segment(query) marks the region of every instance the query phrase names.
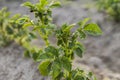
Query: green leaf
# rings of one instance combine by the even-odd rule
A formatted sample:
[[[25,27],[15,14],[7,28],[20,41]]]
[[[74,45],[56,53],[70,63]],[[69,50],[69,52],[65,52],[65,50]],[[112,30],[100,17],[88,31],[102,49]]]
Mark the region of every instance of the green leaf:
[[[80,57],[84,56],[83,55],[84,49],[83,45],[82,45],[79,43],[77,43],[74,53],[75,51],[76,55],[78,55]]]
[[[23,26],[24,29],[31,26],[33,24],[29,23],[25,23]]]
[[[23,24],[28,21],[28,17],[26,16],[23,17],[18,19],[17,22],[17,23],[25,25]]]
[[[90,72],[88,74],[89,79],[96,80],[98,79],[92,74],[94,73]]]
[[[23,6],[32,7],[34,5],[30,2],[26,2],[21,5]]]
[[[77,73],[77,71],[76,70],[72,70],[71,73],[71,77],[74,78],[75,78],[75,77]]]
[[[41,54],[39,58],[40,60],[53,59],[54,57],[54,55],[50,53],[45,53]]]
[[[31,32],[29,34],[32,39],[33,39],[37,38],[36,34],[35,34]]]
[[[41,7],[45,7],[48,3],[48,1],[46,0],[39,0],[40,4]]]
[[[29,49],[28,51],[27,49],[24,53],[24,57],[30,58],[31,57]]]
[[[85,19],[79,22],[78,23],[81,29],[82,28],[86,25],[85,24],[91,19],[89,18],[85,18]]]
[[[92,77],[93,75],[92,71],[91,73],[90,71],[88,74],[89,77]]]
[[[63,24],[61,30],[63,31],[69,26],[66,24],[67,23]]]
[[[43,51],[35,47],[32,47],[30,50],[32,59],[35,61],[38,61],[36,62],[40,61],[40,55],[43,54]]]
[[[6,26],[6,30],[8,34],[14,34],[14,32],[12,28],[8,26],[7,28]]]
[[[62,71],[61,73],[60,71],[60,73],[56,78],[56,80],[62,80],[63,76],[64,76]]]
[[[57,43],[58,46],[63,44],[63,41],[62,40],[58,40]]]
[[[46,60],[42,62],[41,62],[39,66],[39,70],[40,72],[43,76],[47,76],[48,75],[50,71],[49,70],[49,66],[51,62],[50,60]]]
[[[53,64],[52,67],[52,78],[54,79],[58,77],[61,72],[61,66],[60,62],[56,59]]]
[[[86,80],[84,76],[80,75],[77,75],[74,80]]]
[[[79,35],[77,31],[73,33],[72,36],[72,40],[73,42],[77,40],[78,36]]]
[[[32,57],[34,61],[39,61],[39,59],[40,53],[38,52],[34,52],[33,54],[32,52]]]
[[[71,49],[75,46],[75,44],[72,40],[72,42],[69,42],[69,44],[68,48]]]
[[[84,32],[85,30],[88,34],[95,35],[101,35],[102,33],[102,32],[98,25],[93,23],[89,24],[88,24],[84,26]]]
[[[81,54],[83,53],[81,49],[82,48],[77,47],[79,48],[76,48],[75,53],[80,57],[84,56]]]
[[[86,34],[81,30],[78,30],[80,39],[85,39],[86,38]]]
[[[64,69],[65,69],[69,72],[70,72],[72,67],[71,63],[67,57],[63,57],[61,61]]]
[[[54,2],[51,4],[50,5],[51,8],[58,7],[62,6],[60,5],[62,4],[58,1]]]
[[[51,53],[57,57],[58,55],[58,51],[55,47],[51,46],[47,46],[49,47],[45,48],[46,53]]]
[[[98,79],[94,76],[93,80],[97,80]]]
[[[76,24],[72,24],[68,26],[63,30],[66,31],[70,31],[75,25]]]

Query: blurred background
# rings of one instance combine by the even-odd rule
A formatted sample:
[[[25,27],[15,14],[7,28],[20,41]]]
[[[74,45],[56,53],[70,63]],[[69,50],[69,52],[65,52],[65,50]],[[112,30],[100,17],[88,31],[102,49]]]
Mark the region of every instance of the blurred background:
[[[98,24],[102,30],[103,31],[103,35],[96,37],[92,36],[88,36],[86,40],[82,41],[81,39],[81,42],[83,42],[86,48],[86,51],[83,58],[82,59],[78,58],[77,57],[74,61],[74,67],[77,67],[82,68],[86,70],[94,72],[95,75],[97,76],[98,80],[120,80],[120,20],[119,22],[120,18],[118,16],[120,16],[119,12],[117,16],[117,20],[112,19],[112,17],[109,13],[111,9],[105,12],[103,8],[101,11],[100,7],[98,10],[99,1],[97,4],[97,0],[65,0],[67,1],[61,0],[62,4],[62,7],[54,9],[53,10],[53,22],[57,25],[59,26],[64,23],[73,23],[78,22],[78,21],[88,17],[91,18],[92,22],[94,22]],[[3,48],[2,46],[0,49],[0,80],[49,80],[49,78],[45,78],[41,76],[40,75],[37,69],[37,65],[32,60],[24,58],[22,53],[25,50],[18,45],[14,43],[13,43],[7,47]],[[7,7],[8,9],[12,14],[13,15],[17,13],[19,13],[23,15],[30,15],[30,17],[34,19],[33,14],[29,13],[29,11],[27,8],[19,6],[22,4],[22,3],[26,1],[26,0],[0,0],[0,9],[4,8],[2,7]],[[35,45],[42,46],[43,44],[44,43],[40,40],[32,42]],[[36,0],[27,0],[32,2],[34,2],[33,3],[38,1]],[[118,1],[119,4],[116,5],[120,6],[120,4],[119,0]],[[117,7],[113,10],[117,11]],[[54,37],[52,40],[54,44]],[[108,0],[110,1],[112,1],[113,0]],[[105,1],[107,1],[107,0],[103,0]],[[100,4],[101,6],[103,5],[101,4]]]

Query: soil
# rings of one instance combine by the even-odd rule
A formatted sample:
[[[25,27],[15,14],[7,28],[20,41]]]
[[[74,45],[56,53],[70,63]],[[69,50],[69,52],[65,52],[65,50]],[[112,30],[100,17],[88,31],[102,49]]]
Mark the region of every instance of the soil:
[[[84,57],[81,59],[77,57],[74,61],[74,67],[84,68],[85,70],[94,72],[98,78],[98,80],[120,80],[120,23],[117,23],[112,20],[108,19],[106,14],[99,12],[94,8],[86,8],[85,6],[81,5],[79,0],[77,0],[75,1],[66,5],[63,5],[63,7],[59,8],[53,10],[53,22],[59,26],[64,23],[73,23],[83,19],[87,17],[90,17],[92,22],[94,22],[98,24],[101,28],[103,32],[103,35],[101,36],[96,37],[92,36],[88,36],[86,40],[80,42],[83,42],[86,48],[86,51]],[[14,43],[4,48],[0,48],[0,80],[49,80],[49,78],[44,77],[40,76],[40,75],[37,68],[38,63],[33,62],[31,59],[27,59],[23,57],[23,55],[24,49],[18,45]],[[29,10],[20,6],[21,3],[25,1],[23,0],[22,1],[16,0],[2,0],[4,1],[0,1],[0,10],[3,6],[7,6],[9,11],[13,12],[11,13],[13,14],[17,13],[26,14],[24,15],[30,14],[32,19],[33,17],[33,15],[29,13]],[[40,41],[33,41],[35,42],[32,44],[40,46],[39,43],[41,44],[44,42]],[[31,0],[32,2],[34,1],[32,0]]]

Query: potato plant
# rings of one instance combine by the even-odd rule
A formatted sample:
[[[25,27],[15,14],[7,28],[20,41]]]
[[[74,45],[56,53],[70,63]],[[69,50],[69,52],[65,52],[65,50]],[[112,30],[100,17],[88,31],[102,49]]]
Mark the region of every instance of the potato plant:
[[[110,15],[114,20],[118,22],[119,20],[120,22],[120,0],[97,0],[97,4],[98,8],[100,11],[104,11]]]
[[[52,9],[56,7],[60,7],[61,6],[59,1],[51,0],[39,0],[39,2],[35,4],[33,4],[30,2],[26,2],[22,5],[28,7],[31,13],[33,13],[35,16],[36,20],[29,20],[23,28],[26,30],[28,27],[32,27],[32,31],[31,32],[39,33],[39,35],[45,43],[45,46],[41,48],[30,48],[30,49],[26,51],[24,55],[27,57],[29,57],[33,58],[33,60],[40,63],[38,67],[39,71],[40,71],[41,75],[46,76],[50,76],[51,80],[97,80],[91,72],[85,72],[84,70],[78,69],[80,68],[74,69],[72,66],[72,62],[74,59],[75,55],[79,56],[80,58],[84,56],[83,55],[85,49],[83,45],[79,42],[78,38],[83,39],[85,39],[87,35],[87,34],[94,35],[101,35],[102,33],[101,29],[94,23],[89,23],[89,18],[87,18],[82,21],[78,21],[77,23],[71,24],[64,24],[59,27],[56,25],[52,23]],[[56,37],[57,42],[53,45],[49,39],[49,37],[53,34],[55,39]],[[74,31],[70,31],[77,26],[79,27]]]
[[[33,33],[28,29],[23,29],[22,27],[26,25],[27,21],[29,21],[29,18],[27,16],[21,17],[20,14],[17,14],[11,17],[10,12],[7,11],[7,8],[2,8],[0,11],[0,46],[6,46],[10,44],[10,43],[14,41],[18,43],[23,46],[31,44],[29,43],[33,37],[34,38],[35,38],[34,33]]]

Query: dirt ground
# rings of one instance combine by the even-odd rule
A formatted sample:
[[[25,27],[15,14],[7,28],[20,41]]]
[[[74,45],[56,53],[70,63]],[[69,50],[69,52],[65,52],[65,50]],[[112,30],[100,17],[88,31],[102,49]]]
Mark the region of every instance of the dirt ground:
[[[98,12],[95,8],[86,8],[82,5],[79,5],[79,0],[76,1],[65,6],[53,10],[53,18],[54,18],[53,22],[59,26],[64,23],[73,23],[83,19],[87,17],[89,17],[91,18],[93,22],[97,23],[101,28],[104,34],[103,35],[98,37],[88,36],[88,38],[84,41],[80,41],[83,42],[85,44],[86,50],[84,57],[82,59],[78,58],[75,59],[74,63],[74,67],[84,68],[84,69],[92,71],[97,75],[98,79],[99,80],[120,80],[120,24],[108,19],[106,14]],[[23,57],[23,55],[24,49],[22,48],[18,45],[14,43],[9,46],[4,48],[0,48],[0,80],[48,80],[50,79],[45,77],[40,76],[39,71],[38,73],[37,67],[38,63],[33,62],[31,59],[27,59]],[[10,12],[11,11],[13,14],[18,13],[25,14],[29,14],[29,10],[25,9],[27,8],[20,7],[20,5],[22,2],[23,1],[12,0],[10,1],[4,0],[0,2],[0,10],[3,6],[7,6]],[[39,44],[38,41],[34,41],[34,45]],[[30,13],[31,17],[33,17],[32,13],[31,15]],[[42,41],[39,43],[42,44]],[[32,1],[34,0],[30,0]]]

